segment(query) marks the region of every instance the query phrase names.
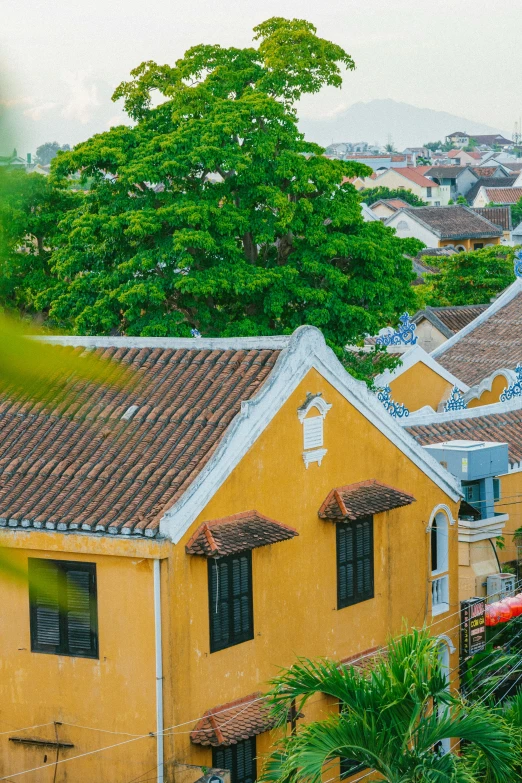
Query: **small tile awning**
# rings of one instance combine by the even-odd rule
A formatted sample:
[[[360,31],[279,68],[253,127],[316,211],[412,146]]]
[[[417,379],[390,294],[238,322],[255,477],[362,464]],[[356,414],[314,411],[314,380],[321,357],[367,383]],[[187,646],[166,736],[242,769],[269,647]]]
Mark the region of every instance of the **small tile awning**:
[[[331,490],[321,507],[319,511],[319,518],[335,521],[354,520],[408,505],[415,502],[415,498],[411,495],[373,479],[344,486]]]
[[[297,531],[293,528],[271,519],[253,510],[206,522],[199,527],[186,545],[186,553],[194,555],[200,555],[206,557],[216,557],[235,554],[248,550],[288,540],[298,535]]]
[[[365,673],[371,671],[375,664],[387,658],[387,652],[386,648],[380,647],[373,647],[343,659],[339,662],[346,667],[353,667]]]
[[[258,692],[229,703],[217,706],[206,712],[196,725],[190,736],[193,743],[208,746],[229,746],[272,729],[274,725],[274,721],[270,716],[268,705],[262,693]]]

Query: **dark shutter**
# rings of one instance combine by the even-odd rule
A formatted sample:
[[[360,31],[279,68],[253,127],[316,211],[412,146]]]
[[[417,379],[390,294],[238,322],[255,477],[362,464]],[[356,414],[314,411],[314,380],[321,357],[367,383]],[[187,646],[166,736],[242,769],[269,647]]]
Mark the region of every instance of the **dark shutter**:
[[[431,534],[431,568],[432,572],[437,571],[438,567],[438,545],[437,526],[437,522],[436,518],[432,521]]]
[[[73,655],[93,657],[97,655],[96,625],[94,600],[94,574],[89,571],[69,568],[65,571],[66,613],[66,639],[68,654]]]
[[[254,783],[257,777],[256,770],[256,738],[253,737],[239,742],[229,747],[221,747],[213,748],[213,753],[212,764],[214,768],[219,769],[229,770],[231,774],[231,783]]]
[[[214,559],[210,559],[208,565],[209,577],[210,648],[213,652],[253,638],[252,578],[251,551],[242,554]]]
[[[60,589],[59,585],[60,579],[60,572],[54,565],[52,561],[38,560],[30,558],[28,570],[29,576],[30,609],[31,641],[32,649],[49,652],[57,652],[60,646],[60,622],[59,601]]]
[[[337,575],[338,609],[373,597],[374,592],[373,577],[373,519],[369,517],[356,521],[336,524],[337,550]]]
[[[29,579],[31,646],[32,651],[94,658],[98,657],[97,612],[96,597],[96,572],[94,564],[63,561],[41,560],[29,558]]]

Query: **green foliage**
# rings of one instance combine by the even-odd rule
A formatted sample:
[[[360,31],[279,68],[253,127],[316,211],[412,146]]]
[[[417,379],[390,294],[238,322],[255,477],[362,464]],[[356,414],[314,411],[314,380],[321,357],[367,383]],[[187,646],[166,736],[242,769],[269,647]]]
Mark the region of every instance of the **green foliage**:
[[[286,725],[288,711],[293,703],[300,712],[309,700],[319,693],[329,695],[343,707],[326,719],[300,725],[294,735],[286,736],[272,754],[262,779],[267,783],[319,783],[324,778],[337,777],[339,757],[352,759],[380,774],[380,779],[389,783],[485,783],[512,783],[512,767],[519,761],[519,754],[511,744],[511,736],[501,717],[481,707],[463,702],[457,695],[448,693],[439,662],[439,641],[422,632],[413,631],[391,641],[388,647],[388,656],[380,658],[369,673],[354,667],[342,666],[336,661],[302,659],[274,680],[270,694],[274,717],[281,726]],[[444,739],[464,739],[472,746],[475,762],[480,759],[480,777],[474,774],[471,763],[454,754],[439,755],[433,748]],[[432,709],[435,701],[439,709]]]
[[[513,260],[515,248],[497,245],[483,248],[479,250],[459,253],[448,257],[436,259],[441,271],[430,276],[423,287],[422,297],[427,305],[436,306],[486,304],[514,281]]]
[[[314,26],[305,21],[273,18],[255,28],[257,48],[236,49],[202,45],[194,47],[172,66],[143,62],[115,92],[136,124],[132,127],[121,126],[94,137],[52,160],[52,181],[58,188],[79,171],[90,186],[74,206],[56,215],[60,235],[50,261],[52,279],[33,296],[31,308],[49,315],[49,324],[77,333],[190,336],[191,329],[218,336],[289,333],[304,322],[319,327],[336,351],[391,322],[413,303],[411,262],[404,254],[415,255],[421,244],[414,240],[400,239],[380,222],[363,222],[359,196],[347,178],[371,173],[362,163],[325,159],[319,146],[306,142],[298,129],[294,103],[302,94],[341,84],[341,68],[354,68],[352,58],[340,47],[317,36]]]
[[[81,201],[81,194],[71,192],[66,181],[57,185],[52,184],[48,177],[37,174],[26,174],[24,170],[0,167],[0,302],[4,307],[16,309],[22,312],[34,312],[34,301],[36,296],[54,282],[51,270],[50,260],[59,236],[58,223],[68,210]]]
[[[511,209],[512,223],[514,229],[522,222],[522,198],[515,204],[511,205]]]
[[[378,187],[368,188],[358,191],[362,201],[370,205],[381,199],[394,199],[398,198],[408,203],[413,206],[427,206],[426,202],[414,194],[411,190],[399,189],[392,189],[382,186]]]
[[[468,204],[466,199],[463,195],[459,195],[457,198],[456,203],[458,204],[462,204],[467,206]]]
[[[70,150],[70,146],[67,144],[61,146],[56,142],[47,142],[39,146],[36,151],[35,161],[43,166],[49,164],[59,151],[66,151]]]
[[[449,142],[436,141],[434,142],[428,142],[422,145],[433,152],[438,150],[445,151],[449,151],[453,149],[453,145]]]

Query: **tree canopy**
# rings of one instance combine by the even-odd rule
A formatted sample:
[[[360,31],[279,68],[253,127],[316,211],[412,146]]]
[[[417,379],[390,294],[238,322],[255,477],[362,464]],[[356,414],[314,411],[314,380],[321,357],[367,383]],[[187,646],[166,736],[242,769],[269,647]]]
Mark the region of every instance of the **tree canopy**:
[[[426,202],[415,194],[410,190],[400,188],[392,189],[383,186],[372,188],[366,188],[358,192],[362,201],[370,205],[381,199],[400,199],[413,206],[428,206]]]
[[[486,304],[515,280],[513,266],[514,248],[496,245],[473,251],[458,253],[437,261],[440,265],[439,272],[429,275],[425,286],[418,286],[418,293],[424,304],[434,306]]]
[[[206,335],[241,335],[290,332],[302,323],[317,325],[336,349],[377,330],[412,305],[411,262],[404,254],[414,255],[420,247],[416,240],[401,240],[379,222],[362,221],[359,196],[347,178],[370,173],[361,163],[325,159],[319,146],[306,141],[298,129],[294,103],[301,95],[341,84],[342,68],[353,69],[353,60],[342,48],[317,36],[315,28],[307,21],[272,18],[254,29],[257,46],[243,49],[206,45],[193,46],[174,66],[143,62],[116,91],[113,98],[122,100],[135,125],[115,127],[54,158],[52,182],[58,187],[79,170],[90,185],[76,205],[58,215],[60,236],[50,259],[52,281],[33,297],[33,309],[49,316],[50,323],[77,333],[115,333],[189,336],[193,328]]]
[[[67,151],[71,149],[69,144],[60,145],[55,141],[53,142],[47,142],[39,146],[36,151],[35,161],[43,165],[48,165],[56,156],[59,151]]]

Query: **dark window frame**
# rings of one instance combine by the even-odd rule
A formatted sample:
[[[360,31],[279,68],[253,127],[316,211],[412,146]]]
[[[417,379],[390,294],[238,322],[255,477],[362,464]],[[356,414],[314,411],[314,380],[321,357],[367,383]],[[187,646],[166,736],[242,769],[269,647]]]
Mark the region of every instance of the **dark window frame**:
[[[367,516],[356,520],[336,523],[336,564],[337,586],[337,610],[374,598],[375,592],[375,583],[374,576],[375,572],[374,563],[375,556],[374,547],[374,535],[373,531],[374,523],[373,516]],[[370,588],[367,590],[357,591],[358,564],[365,557],[357,558],[356,553],[356,536],[357,526],[369,523],[370,537],[369,547],[370,551],[369,557],[370,563]],[[353,568],[353,583],[354,589],[352,598],[344,597],[341,594],[341,586],[340,569],[345,563],[341,562],[340,553],[340,533],[350,528],[352,530],[353,538],[353,556],[351,561]]]
[[[95,659],[99,659],[98,605],[97,596],[97,583],[96,564],[77,561],[59,560],[43,558],[28,558],[29,590],[29,609],[31,652]],[[34,577],[35,569],[42,566],[56,569],[61,584],[58,588],[64,602],[67,601],[66,577],[68,572],[83,572],[89,575],[88,587],[90,647],[83,650],[71,650],[68,632],[69,628],[68,609],[58,606],[58,616],[59,640],[58,644],[42,643],[38,638],[38,600],[42,598],[42,590],[35,582]]]
[[[209,628],[210,652],[213,653],[245,642],[254,638],[253,586],[252,550],[246,550],[236,554],[208,559],[208,588],[209,610]],[[213,594],[212,575],[212,569],[216,569],[216,564],[225,562],[229,563],[228,586],[229,595],[233,598],[233,569],[232,565],[233,561],[246,557],[248,566],[248,606],[249,624],[245,631],[234,633],[234,605],[233,600],[229,599],[228,604],[228,636],[226,640],[216,640],[215,635],[212,614],[216,599]]]
[[[229,769],[231,776],[231,783],[253,783],[257,780],[256,747],[256,738],[255,736],[228,746],[220,746],[212,748],[212,766],[216,769]],[[245,748],[250,744],[250,749],[252,768],[252,773],[249,775],[238,776],[238,751]],[[225,758],[228,754],[232,760],[228,767]]]

